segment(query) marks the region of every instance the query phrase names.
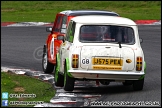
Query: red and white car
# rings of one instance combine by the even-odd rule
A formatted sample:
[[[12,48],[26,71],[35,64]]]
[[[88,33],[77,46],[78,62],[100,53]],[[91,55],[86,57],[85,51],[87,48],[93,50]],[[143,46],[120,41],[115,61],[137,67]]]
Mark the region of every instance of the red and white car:
[[[54,69],[56,62],[56,55],[58,51],[59,47],[60,49],[60,45],[62,42],[61,40],[57,40],[57,37],[60,36],[65,36],[66,30],[66,28],[71,18],[78,16],[89,15],[96,15],[113,16],[120,16],[117,13],[109,11],[92,10],[67,10],[65,11],[64,11],[57,13],[53,26],[54,27],[46,27],[46,31],[50,33],[47,38],[46,42],[43,48],[43,52],[42,65],[43,71],[46,73],[51,73],[55,70]]]

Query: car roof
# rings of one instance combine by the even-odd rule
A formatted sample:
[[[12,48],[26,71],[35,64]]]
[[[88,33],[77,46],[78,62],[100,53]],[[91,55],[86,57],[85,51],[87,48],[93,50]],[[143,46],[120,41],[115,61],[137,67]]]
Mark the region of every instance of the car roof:
[[[127,18],[116,16],[104,16],[94,15],[90,15],[88,16],[78,16],[71,19],[72,20],[79,23],[88,24],[111,24],[126,25],[136,25],[136,23],[132,20]]]
[[[113,16],[118,16],[120,15],[115,12],[111,11],[97,10],[66,10],[59,13],[64,14],[65,14],[69,16],[75,16],[88,15],[100,15]]]

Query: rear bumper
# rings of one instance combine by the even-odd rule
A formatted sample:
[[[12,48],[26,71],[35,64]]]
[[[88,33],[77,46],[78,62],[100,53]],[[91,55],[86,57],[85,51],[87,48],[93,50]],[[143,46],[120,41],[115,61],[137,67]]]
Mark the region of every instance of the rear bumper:
[[[89,79],[103,79],[118,80],[137,80],[142,76],[146,74],[142,71],[138,72],[134,72],[120,71],[91,71],[87,70],[89,71],[83,70],[69,70],[68,72],[75,78],[84,79],[82,78]]]

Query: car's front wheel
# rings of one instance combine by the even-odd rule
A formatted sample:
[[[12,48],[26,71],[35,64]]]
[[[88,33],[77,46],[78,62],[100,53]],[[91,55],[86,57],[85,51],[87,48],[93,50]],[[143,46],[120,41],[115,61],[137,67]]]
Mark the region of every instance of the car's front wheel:
[[[144,78],[141,80],[139,80],[133,81],[133,89],[137,91],[140,90],[144,89],[143,88],[144,82]]]
[[[43,71],[46,73],[52,73],[54,69],[55,66],[51,63],[48,61],[47,52],[45,46],[43,50],[42,64]]]

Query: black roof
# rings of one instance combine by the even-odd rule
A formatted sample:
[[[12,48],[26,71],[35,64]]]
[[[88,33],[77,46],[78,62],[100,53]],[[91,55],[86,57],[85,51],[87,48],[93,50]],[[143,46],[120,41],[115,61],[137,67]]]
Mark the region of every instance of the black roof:
[[[65,11],[59,12],[61,13],[72,16],[76,16],[87,15],[100,15],[113,16],[118,16],[120,15],[115,12],[111,11],[97,10],[67,10]]]

